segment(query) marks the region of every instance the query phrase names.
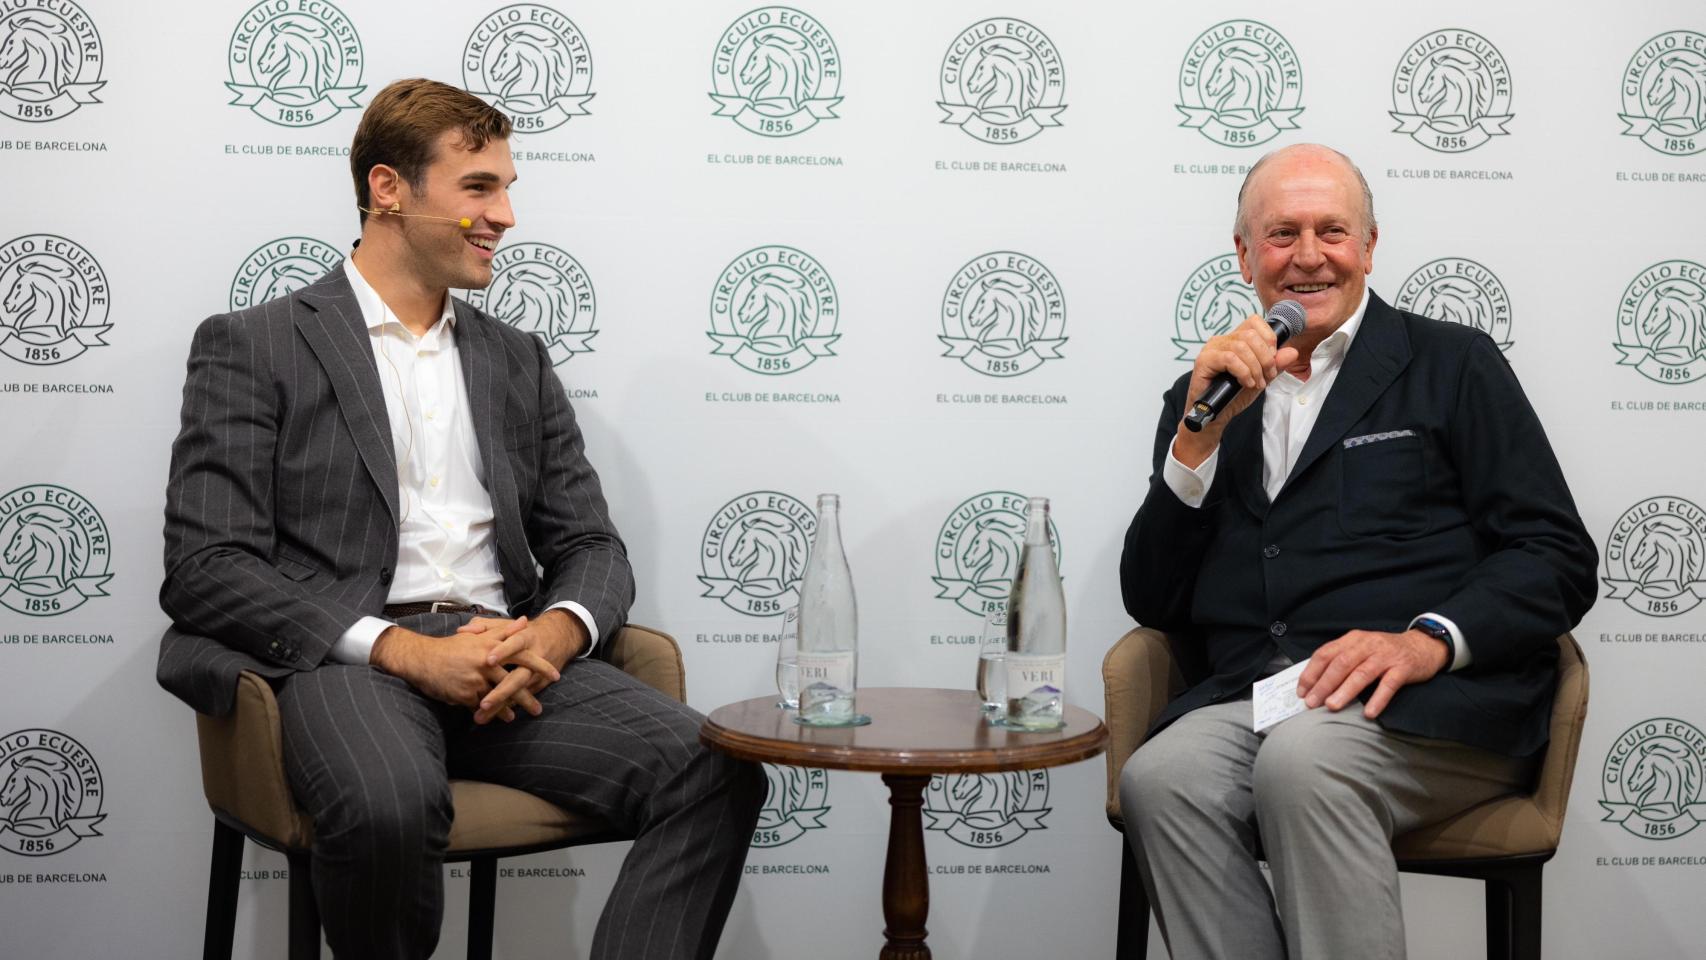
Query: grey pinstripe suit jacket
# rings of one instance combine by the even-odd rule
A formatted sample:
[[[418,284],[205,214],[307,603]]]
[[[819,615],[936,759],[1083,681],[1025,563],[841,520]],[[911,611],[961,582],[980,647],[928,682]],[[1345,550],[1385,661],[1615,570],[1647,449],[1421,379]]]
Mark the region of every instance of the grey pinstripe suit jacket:
[[[275,678],[319,666],[333,642],[362,616],[382,614],[398,553],[398,474],[383,394],[366,327],[341,265],[308,288],[238,313],[210,316],[192,338],[179,434],[173,446],[165,518],[165,578],[159,601],[174,623],[163,636],[156,675],[161,685],[204,714],[228,713],[241,669]],[[456,300],[456,337],[472,418],[495,514],[495,543],[511,615],[533,614],[555,601],[574,600],[591,611],[604,638],[620,628],[633,597],[632,573],[571,409],[541,341]]]

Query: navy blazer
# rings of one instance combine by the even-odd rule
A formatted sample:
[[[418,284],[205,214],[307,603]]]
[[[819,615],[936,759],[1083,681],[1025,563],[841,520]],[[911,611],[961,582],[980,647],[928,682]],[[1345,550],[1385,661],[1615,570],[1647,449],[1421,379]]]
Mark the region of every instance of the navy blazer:
[[[1261,398],[1226,427],[1214,480],[1200,509],[1186,507],[1164,482],[1161,469],[1186,406],[1187,373],[1168,390],[1154,442],[1153,470],[1147,496],[1128,529],[1120,567],[1126,610],[1141,623],[1172,634],[1189,686],[1157,720],[1157,730],[1191,709],[1238,695],[1257,679],[1277,651],[1301,662],[1321,645],[1354,628],[1398,632],[1417,614],[1434,611],[1457,623],[1473,653],[1470,667],[1401,688],[1378,720],[1389,730],[1462,742],[1512,756],[1530,755],[1546,744],[1556,669],[1556,637],[1577,623],[1594,599],[1596,555],[1540,422],[1495,343],[1480,331],[1395,310],[1371,293],[1366,313],[1291,475],[1271,503],[1263,485]]]

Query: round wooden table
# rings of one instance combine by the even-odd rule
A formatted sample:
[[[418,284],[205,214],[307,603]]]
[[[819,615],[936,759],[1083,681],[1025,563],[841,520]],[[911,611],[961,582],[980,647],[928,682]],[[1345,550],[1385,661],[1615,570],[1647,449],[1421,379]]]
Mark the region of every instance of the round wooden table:
[[[923,960],[932,956],[925,943],[928,890],[921,811],[924,792],[933,774],[997,772],[1055,766],[1094,757],[1105,748],[1108,733],[1098,717],[1068,704],[1063,729],[1046,733],[1022,733],[987,725],[980,712],[981,699],[973,691],[923,688],[860,688],[856,708],[873,719],[864,727],[808,727],[793,722],[794,712],[777,708],[775,694],[723,706],[712,712],[701,728],[700,739],[709,747],[741,759],[787,765],[880,773],[890,790],[891,818],[883,891],[886,942],[878,956],[884,960]]]

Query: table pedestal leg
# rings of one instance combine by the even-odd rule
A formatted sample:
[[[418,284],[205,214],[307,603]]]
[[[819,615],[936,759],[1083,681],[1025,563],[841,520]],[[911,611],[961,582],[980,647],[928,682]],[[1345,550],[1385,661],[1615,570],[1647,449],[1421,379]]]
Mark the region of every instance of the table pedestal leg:
[[[929,960],[931,953],[925,942],[929,899],[921,813],[923,792],[930,782],[930,775],[883,774],[882,778],[890,789],[891,821],[883,889],[883,905],[886,942],[879,955],[880,960]]]

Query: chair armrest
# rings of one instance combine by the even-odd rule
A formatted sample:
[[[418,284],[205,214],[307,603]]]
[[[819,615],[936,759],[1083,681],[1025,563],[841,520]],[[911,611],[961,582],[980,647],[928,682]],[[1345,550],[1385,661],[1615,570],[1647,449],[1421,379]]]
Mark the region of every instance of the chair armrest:
[[[1127,632],[1106,654],[1102,667],[1105,695],[1104,716],[1110,739],[1105,754],[1107,766],[1107,815],[1117,826],[1124,823],[1119,807],[1118,785],[1120,772],[1128,758],[1142,743],[1150,727],[1182,683],[1178,679],[1178,669],[1166,636],[1157,629],[1138,627]]]
[[[671,636],[646,627],[630,624],[621,629],[610,642],[607,658],[611,664],[679,702],[686,703],[685,670],[679,647]]]
[[[1583,655],[1572,635],[1567,632],[1558,638],[1559,647],[1558,678],[1550,730],[1550,740],[1536,778],[1534,804],[1554,828],[1553,846],[1557,845],[1562,828],[1588,706],[1588,669]]]
[[[305,848],[312,842],[312,826],[293,803],[283,765],[281,728],[277,703],[270,685],[258,675],[245,670],[239,675],[233,708],[228,714],[216,717],[198,713],[196,719],[204,794],[212,810],[233,818],[282,847]]]

